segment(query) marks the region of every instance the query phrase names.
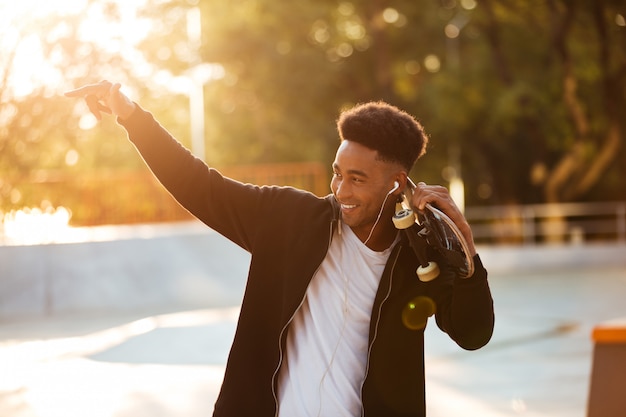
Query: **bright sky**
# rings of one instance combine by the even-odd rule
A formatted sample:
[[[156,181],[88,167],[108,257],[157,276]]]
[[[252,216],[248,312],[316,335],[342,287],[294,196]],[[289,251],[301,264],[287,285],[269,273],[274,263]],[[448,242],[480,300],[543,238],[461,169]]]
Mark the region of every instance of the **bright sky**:
[[[15,53],[8,81],[12,93],[17,96],[29,95],[37,86],[62,84],[65,75],[62,73],[63,63],[60,56],[53,56],[48,60],[44,59],[40,39],[54,40],[69,29],[63,22],[63,17],[82,16],[82,22],[79,29],[79,39],[86,41],[92,41],[105,50],[118,52],[124,58],[139,61],[139,54],[133,47],[145,37],[150,27],[150,20],[137,18],[136,10],[146,4],[148,0],[110,0],[106,1],[96,0],[0,0],[0,25],[3,29],[0,33],[0,49],[3,53],[0,57],[0,74],[3,75],[11,52]],[[120,14],[120,22],[110,22],[105,17],[104,8],[106,3],[116,3]],[[46,32],[33,30],[46,25],[52,20],[59,21],[52,31]]]

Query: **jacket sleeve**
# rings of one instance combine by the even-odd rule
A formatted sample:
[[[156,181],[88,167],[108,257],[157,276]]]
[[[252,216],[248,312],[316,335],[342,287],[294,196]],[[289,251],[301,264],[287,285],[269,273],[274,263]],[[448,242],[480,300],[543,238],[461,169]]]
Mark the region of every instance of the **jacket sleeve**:
[[[493,302],[487,278],[487,272],[482,263],[479,256],[475,254],[474,258],[475,270],[473,276],[466,278],[459,278],[452,270],[444,268],[440,277],[433,281],[435,298],[437,309],[435,315],[438,326],[444,331],[461,347],[468,350],[478,349],[486,345],[492,336],[494,325],[494,313]]]
[[[263,190],[259,187],[238,182],[222,176],[217,170],[208,167],[203,161],[196,157],[173,137],[154,118],[150,113],[137,106],[135,111],[127,120],[117,120],[127,130],[129,138],[153,173],[175,199],[187,210],[210,227],[250,252],[259,224],[261,197]]]

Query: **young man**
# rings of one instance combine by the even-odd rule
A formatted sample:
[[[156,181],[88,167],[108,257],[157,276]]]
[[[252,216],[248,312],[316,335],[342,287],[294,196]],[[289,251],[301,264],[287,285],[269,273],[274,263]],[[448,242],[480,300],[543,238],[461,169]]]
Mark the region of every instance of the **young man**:
[[[478,349],[489,341],[494,325],[493,306],[486,274],[475,249],[470,227],[444,187],[418,184],[410,204],[419,209],[431,202],[447,214],[463,232],[476,265],[474,275],[463,279],[440,258],[441,276],[429,282],[420,282],[415,273],[418,263],[413,251],[392,223],[396,199],[407,185],[408,173],[417,159],[425,152],[427,138],[420,124],[408,114],[384,103],[368,103],[343,113],[337,122],[341,140],[333,165],[332,194],[323,198],[289,187],[258,187],[226,178],[187,151],[147,113],[120,92],[120,85],[105,81],[68,92],[68,96],[85,98],[91,112],[100,120],[102,111],[115,114],[152,171],[181,204],[203,222],[252,254],[248,279],[237,329],[214,413],[216,417],[382,416],[425,416],[423,328],[415,329],[402,323],[402,310],[416,297],[427,297],[435,303],[437,325],[464,349]]]

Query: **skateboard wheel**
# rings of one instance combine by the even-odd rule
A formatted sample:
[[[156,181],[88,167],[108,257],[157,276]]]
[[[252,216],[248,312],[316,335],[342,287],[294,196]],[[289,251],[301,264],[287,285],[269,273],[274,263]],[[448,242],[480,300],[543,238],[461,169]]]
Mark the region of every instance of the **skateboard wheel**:
[[[419,266],[416,272],[420,281],[424,282],[428,282],[433,280],[439,276],[440,270],[436,262],[429,262],[427,266]]]
[[[415,222],[415,217],[412,210],[408,209],[403,209],[396,212],[392,219],[394,224],[396,228],[401,230],[406,229],[412,226]]]

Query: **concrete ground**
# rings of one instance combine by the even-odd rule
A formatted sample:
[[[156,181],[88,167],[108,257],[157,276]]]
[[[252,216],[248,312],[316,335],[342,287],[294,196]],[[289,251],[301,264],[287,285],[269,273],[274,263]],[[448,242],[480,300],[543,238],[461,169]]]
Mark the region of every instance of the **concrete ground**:
[[[45,291],[12,295],[16,285],[0,285],[0,301],[14,309],[0,308],[0,417],[210,417],[219,387],[238,312],[237,299],[243,288],[247,257],[212,232],[187,227],[156,230],[138,237],[128,228],[98,242],[15,247],[0,246],[0,270],[5,281],[14,282],[17,273],[27,277],[64,274],[65,281],[53,281],[53,304],[47,296],[40,299],[48,308],[39,308],[28,300]],[[493,340],[481,350],[468,352],[459,349],[431,322],[427,331],[426,353],[428,416],[498,417],[511,416],[544,417],[585,417],[593,352],[592,330],[596,324],[626,316],[626,244],[536,247],[483,247],[478,250],[489,271],[496,312],[496,326]],[[168,283],[184,272],[186,285],[206,280],[197,288],[227,294],[227,302],[211,300],[202,306],[196,297],[154,295],[145,285],[125,286],[116,294],[116,278],[136,280],[137,268],[124,254],[130,250],[149,253],[136,262],[159,262],[151,271],[152,275],[168,274],[157,283]],[[60,288],[84,288],[67,278],[76,275],[89,282],[98,282],[101,271],[83,264],[94,262],[93,256],[106,256],[108,268],[106,297],[88,296],[89,304],[79,304],[81,290],[65,297]],[[32,254],[45,258],[49,250],[61,261],[38,266]],[[208,261],[202,251],[193,252],[190,246],[203,245],[213,254]],[[222,261],[239,265],[234,269],[213,266]],[[140,304],[142,292],[154,303]],[[210,270],[206,277],[196,277],[205,267]],[[157,255],[166,247],[168,257]],[[121,259],[114,269],[108,263]],[[61,268],[71,262],[73,270]],[[44,281],[33,278],[33,285]]]

